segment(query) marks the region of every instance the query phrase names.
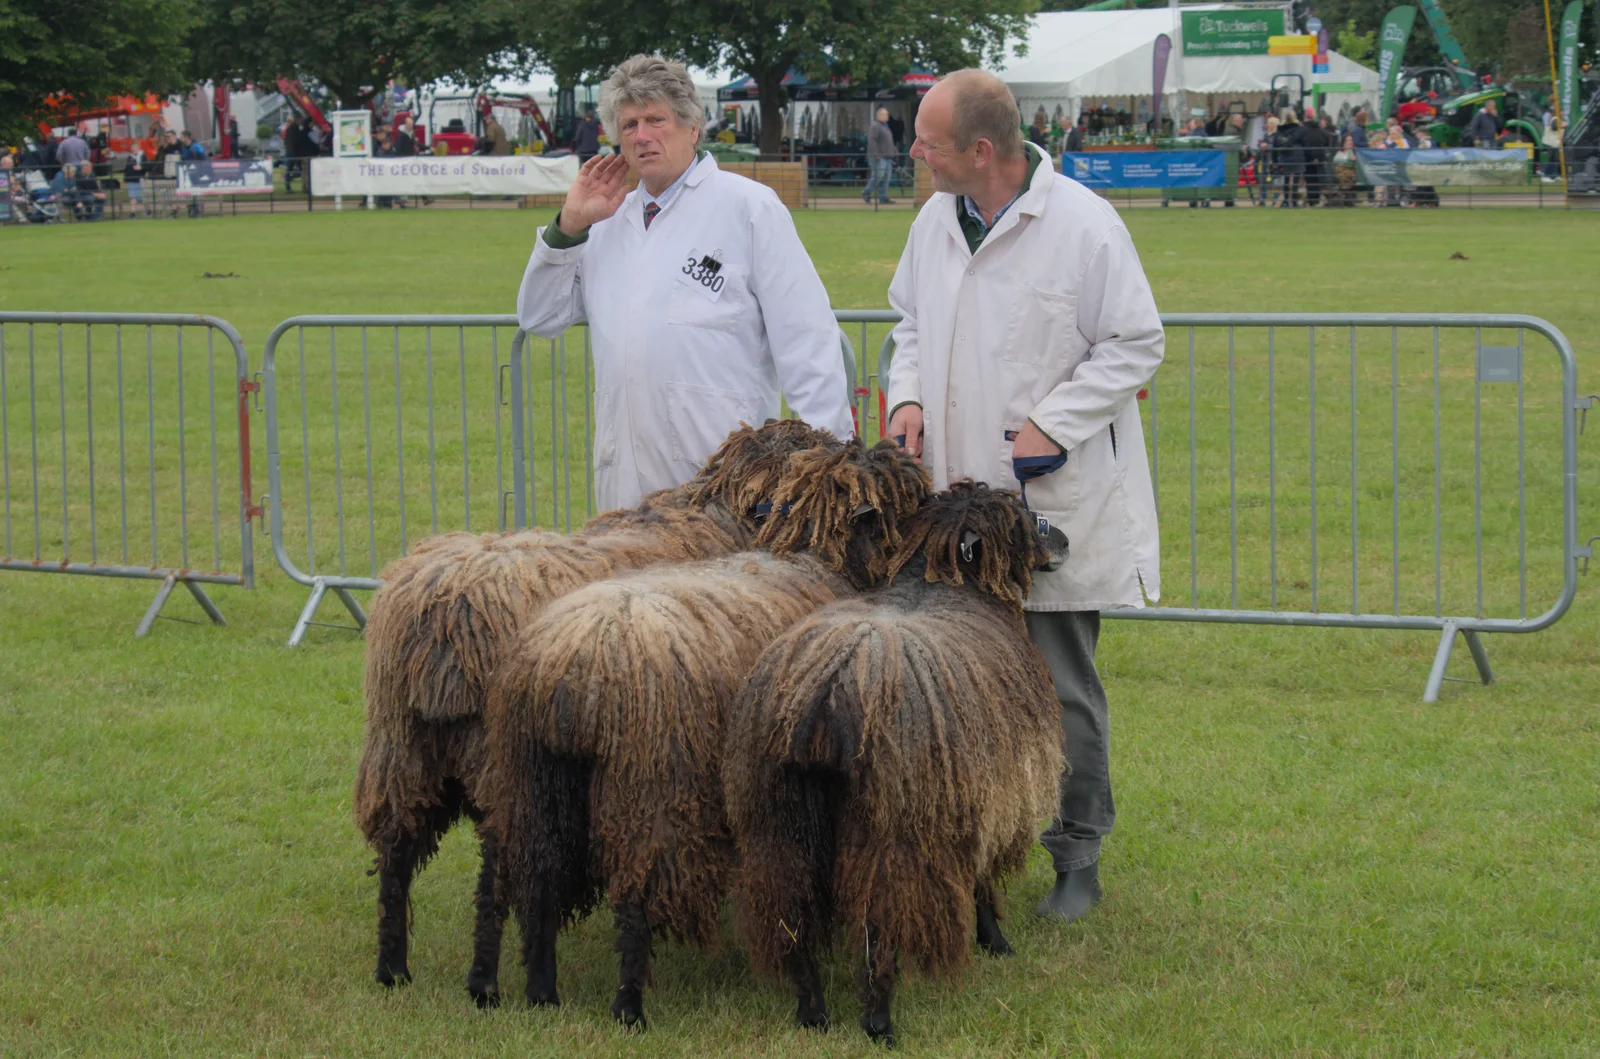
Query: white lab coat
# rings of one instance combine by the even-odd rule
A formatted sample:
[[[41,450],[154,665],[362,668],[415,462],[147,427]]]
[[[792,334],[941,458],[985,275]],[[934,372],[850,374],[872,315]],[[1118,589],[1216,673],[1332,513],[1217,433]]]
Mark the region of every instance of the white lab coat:
[[[630,192],[614,216],[592,226],[586,243],[561,250],[548,246],[541,227],[520,288],[517,314],[522,328],[548,338],[585,319],[590,327],[595,373],[594,463],[596,496],[601,511],[631,506],[647,493],[685,482],[740,422],[756,426],[780,414],[780,388],[796,416],[845,440],[854,433],[839,334],[827,293],[799,238],[791,216],[770,188],[720,169],[709,155],[693,164],[684,186],[645,229],[642,188]],[[709,254],[720,259],[718,292],[697,279],[692,265]]]
[[[953,195],[935,193],[915,221],[889,292],[890,304],[905,317],[894,331],[896,347],[888,379],[888,405],[916,402],[924,409],[924,461],[938,489],[963,476],[1016,490],[1010,437],[1029,420],[1069,453],[1065,468],[1027,484],[1028,504],[1064,530],[1069,542],[1068,560],[1058,571],[1037,576],[1026,607],[1040,611],[1106,609],[1159,599],[1159,555],[1156,512],[1136,394],[1154,375],[1163,355],[1164,335],[1152,294],[1127,231],[1112,206],[1078,183],[1054,172],[1047,158],[1036,169],[1031,183],[973,255],[959,227]]]

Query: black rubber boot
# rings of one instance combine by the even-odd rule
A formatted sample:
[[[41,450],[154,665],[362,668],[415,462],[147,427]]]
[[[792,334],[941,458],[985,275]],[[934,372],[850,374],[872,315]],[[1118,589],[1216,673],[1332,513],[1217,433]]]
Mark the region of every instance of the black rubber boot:
[[[1071,923],[1085,916],[1101,900],[1101,890],[1098,880],[1098,860],[1083,868],[1065,872],[1058,872],[1053,890],[1034,908],[1034,914],[1042,918],[1059,920],[1064,923]]]

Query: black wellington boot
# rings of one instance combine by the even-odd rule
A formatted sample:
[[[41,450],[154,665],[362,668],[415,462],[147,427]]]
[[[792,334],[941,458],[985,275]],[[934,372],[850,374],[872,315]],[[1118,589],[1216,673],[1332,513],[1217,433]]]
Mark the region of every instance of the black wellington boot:
[[[1085,916],[1101,900],[1101,890],[1098,880],[1098,860],[1083,868],[1065,872],[1058,872],[1053,890],[1034,908],[1034,914],[1042,918],[1059,920],[1064,923],[1071,923]]]

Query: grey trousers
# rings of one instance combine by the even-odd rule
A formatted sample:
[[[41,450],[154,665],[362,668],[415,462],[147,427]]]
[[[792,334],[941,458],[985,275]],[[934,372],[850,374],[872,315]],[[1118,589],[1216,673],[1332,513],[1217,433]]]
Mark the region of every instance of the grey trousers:
[[[1112,831],[1115,813],[1110,776],[1108,702],[1093,661],[1102,617],[1098,611],[1064,611],[1056,612],[1025,612],[1028,633],[1047,663],[1061,707],[1061,727],[1067,765],[1057,817],[1040,838],[1041,845],[1051,853],[1056,872],[1072,871],[1097,862],[1103,837]]]

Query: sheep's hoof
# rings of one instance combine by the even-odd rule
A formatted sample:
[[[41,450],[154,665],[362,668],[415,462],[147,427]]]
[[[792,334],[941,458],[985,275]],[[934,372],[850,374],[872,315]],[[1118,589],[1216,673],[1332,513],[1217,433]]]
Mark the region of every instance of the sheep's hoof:
[[[376,972],[376,979],[378,983],[386,988],[392,988],[397,985],[408,985],[412,980],[412,976],[407,967],[403,966],[393,968],[386,964],[380,964]]]
[[[482,983],[469,981],[466,989],[478,1008],[483,1009],[499,1008],[501,1000],[499,988],[497,982]]]
[[[827,1034],[831,1027],[831,1021],[825,1009],[819,1005],[813,1006],[802,1000],[797,1013],[797,1022],[801,1027]]]
[[[619,990],[613,1002],[612,1013],[615,1019],[620,1022],[630,1031],[642,1032],[649,1028],[642,1007],[642,996],[637,988],[624,987]]]
[[[548,993],[540,990],[529,989],[525,994],[528,999],[528,1007],[533,1008],[560,1008],[563,999],[555,995],[555,989],[550,989]]]
[[[873,1042],[887,1048],[895,1048],[896,1040],[890,1016],[886,1013],[869,1013],[864,1015],[861,1020],[861,1025]]]
[[[980,904],[977,910],[977,945],[990,956],[1003,957],[1014,955],[1014,951],[1002,933],[993,908]]]

